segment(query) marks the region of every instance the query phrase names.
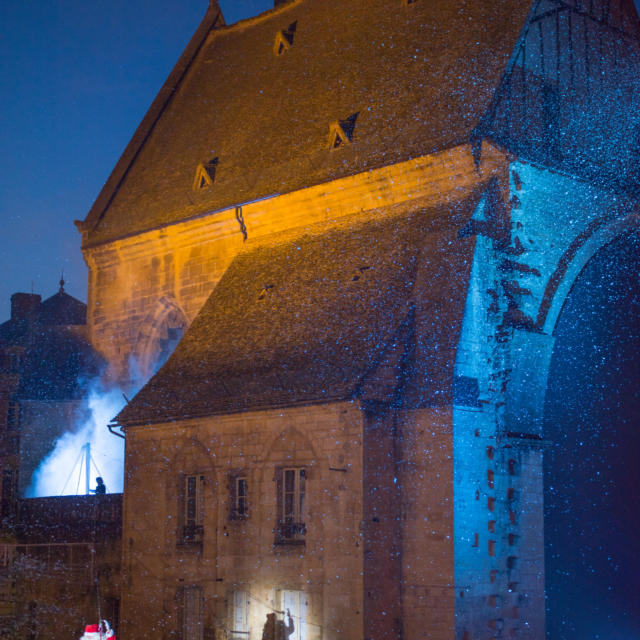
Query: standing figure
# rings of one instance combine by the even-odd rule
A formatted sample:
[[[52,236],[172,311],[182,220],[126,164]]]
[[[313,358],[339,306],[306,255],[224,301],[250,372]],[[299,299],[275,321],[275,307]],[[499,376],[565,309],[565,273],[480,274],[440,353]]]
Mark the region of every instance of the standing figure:
[[[92,492],[96,494],[97,495],[102,495],[106,494],[106,485],[105,485],[102,477],[97,477],[96,480],[96,488],[93,490],[89,490]]]
[[[295,629],[293,621],[289,609],[287,609],[288,624],[286,626],[283,620],[276,620],[276,613],[268,613],[266,621],[263,630],[262,640],[287,640],[293,633]]]

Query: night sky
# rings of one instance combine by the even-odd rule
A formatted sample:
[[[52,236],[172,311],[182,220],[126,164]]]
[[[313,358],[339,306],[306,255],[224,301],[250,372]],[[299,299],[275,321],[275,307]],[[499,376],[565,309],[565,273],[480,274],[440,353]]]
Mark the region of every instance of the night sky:
[[[150,104],[197,27],[208,6],[208,0],[3,0],[0,4],[0,123],[0,219],[3,227],[0,248],[0,323],[9,317],[11,293],[32,290],[46,298],[57,291],[60,274],[64,270],[67,292],[86,302],[87,275],[80,249],[80,237],[72,221],[84,218]],[[272,0],[219,0],[227,23],[255,15],[274,6]]]

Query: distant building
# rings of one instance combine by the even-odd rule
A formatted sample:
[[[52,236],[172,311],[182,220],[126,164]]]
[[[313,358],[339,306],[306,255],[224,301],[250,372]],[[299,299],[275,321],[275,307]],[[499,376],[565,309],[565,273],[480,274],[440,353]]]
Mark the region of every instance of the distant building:
[[[11,297],[11,318],[0,326],[0,471],[1,475],[0,528],[0,635],[4,638],[47,638],[63,640],[78,636],[85,624],[98,618],[98,598],[104,615],[117,624],[119,596],[118,589],[121,535],[121,495],[56,497],[22,500],[36,469],[52,449],[57,438],[74,428],[82,412],[89,382],[101,373],[105,363],[88,342],[85,304],[67,294],[61,280],[59,292],[43,301],[38,294],[16,293]]]
[[[89,382],[100,374],[104,362],[88,341],[86,321],[86,305],[66,293],[61,280],[59,291],[43,302],[38,294],[16,293],[11,297],[11,318],[0,326],[0,471],[1,475],[0,512],[4,519],[14,513],[16,500],[28,488],[34,471],[52,449],[56,439],[74,426]]]
[[[290,611],[295,624],[292,640],[545,637],[544,491],[545,397],[557,318],[583,268],[613,239],[633,246],[638,232],[640,25],[631,0],[585,2],[552,0],[301,0],[283,3],[255,18],[227,27],[214,0],[202,23],[148,112],[85,220],[78,223],[90,272],[88,322],[92,344],[107,356],[110,377],[126,383],[138,370],[149,375],[186,333],[167,362],[116,419],[126,434],[121,637],[260,640],[268,614]]]

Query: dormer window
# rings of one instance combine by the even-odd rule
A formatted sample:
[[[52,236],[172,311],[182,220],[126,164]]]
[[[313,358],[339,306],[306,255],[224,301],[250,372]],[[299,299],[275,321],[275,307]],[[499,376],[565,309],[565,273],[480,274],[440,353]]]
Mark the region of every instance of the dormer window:
[[[216,171],[218,163],[218,158],[216,157],[205,163],[200,163],[197,167],[192,188],[196,191],[206,189],[210,187],[214,183]]]
[[[279,56],[289,50],[293,44],[294,36],[296,28],[297,22],[293,22],[287,29],[280,30],[277,32],[274,44],[274,54]]]
[[[356,121],[358,114],[356,113],[343,120],[336,121],[330,124],[330,127],[328,143],[330,149],[336,149],[351,143],[352,141]]]

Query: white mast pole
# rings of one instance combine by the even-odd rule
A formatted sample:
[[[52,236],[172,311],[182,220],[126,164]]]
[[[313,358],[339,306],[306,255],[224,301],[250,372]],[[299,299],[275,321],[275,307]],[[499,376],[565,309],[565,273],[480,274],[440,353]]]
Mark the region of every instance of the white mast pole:
[[[90,491],[90,463],[91,457],[90,446],[90,442],[87,442],[85,446],[85,477],[86,495],[89,495]]]

